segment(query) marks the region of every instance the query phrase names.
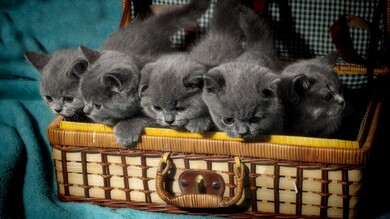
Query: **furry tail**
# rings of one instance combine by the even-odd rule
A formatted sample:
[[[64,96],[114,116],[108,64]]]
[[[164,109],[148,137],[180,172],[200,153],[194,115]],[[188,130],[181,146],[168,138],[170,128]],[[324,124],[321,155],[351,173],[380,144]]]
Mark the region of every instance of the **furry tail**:
[[[210,33],[218,32],[219,34],[224,33],[230,34],[236,36],[243,35],[239,25],[239,20],[240,12],[242,8],[241,1],[239,0],[218,0],[215,6],[211,21],[210,22],[209,29]]]
[[[242,30],[246,38],[247,47],[247,51],[260,51],[270,56],[271,57],[275,56],[275,52],[273,38],[271,31],[267,22],[252,10],[248,8],[243,8],[242,13],[240,13],[239,22]]]
[[[162,30],[160,37],[164,38],[165,37],[169,37],[178,31],[183,28],[190,28],[196,25],[197,21],[206,11],[210,7],[211,0],[191,0],[188,4],[184,5],[177,9],[172,9],[157,15],[146,21],[148,24],[145,23],[144,26],[149,26],[155,28],[160,26]]]

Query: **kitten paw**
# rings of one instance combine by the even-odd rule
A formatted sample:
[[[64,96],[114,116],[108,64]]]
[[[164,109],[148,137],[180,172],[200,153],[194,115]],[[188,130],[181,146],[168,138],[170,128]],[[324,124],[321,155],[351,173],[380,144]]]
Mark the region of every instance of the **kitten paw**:
[[[121,123],[118,123],[115,128],[114,131],[118,143],[128,148],[132,148],[136,146],[141,135],[142,130],[143,129],[139,130],[133,127],[129,127],[125,124]]]
[[[193,119],[189,121],[185,127],[188,130],[193,133],[204,132],[209,130],[211,126],[211,120],[207,118],[196,118],[198,119]]]

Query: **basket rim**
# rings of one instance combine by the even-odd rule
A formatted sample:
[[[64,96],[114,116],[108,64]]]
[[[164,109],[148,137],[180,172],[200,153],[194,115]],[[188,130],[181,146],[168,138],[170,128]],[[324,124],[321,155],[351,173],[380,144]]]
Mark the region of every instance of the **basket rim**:
[[[134,149],[136,150],[157,151],[168,151],[182,153],[192,153],[235,156],[275,159],[308,162],[314,162],[334,164],[346,164],[361,165],[367,162],[369,152],[374,138],[381,106],[381,101],[372,100],[372,110],[369,111],[371,115],[366,125],[368,130],[366,130],[359,149],[345,149],[329,147],[310,147],[277,143],[261,142],[247,142],[194,138],[180,138],[169,136],[156,136],[142,135],[141,139]],[[60,123],[64,118],[58,115],[49,125],[47,129],[47,135],[51,145],[61,145],[69,147],[80,147],[92,149],[100,148],[101,149],[113,149],[126,150],[127,148],[117,143],[116,138],[113,132],[108,132],[65,130],[60,128]]]

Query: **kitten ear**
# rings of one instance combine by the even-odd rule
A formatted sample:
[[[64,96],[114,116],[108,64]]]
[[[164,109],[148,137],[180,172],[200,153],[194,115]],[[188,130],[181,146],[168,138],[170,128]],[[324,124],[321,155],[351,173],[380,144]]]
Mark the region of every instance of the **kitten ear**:
[[[119,93],[122,91],[123,91],[123,83],[125,79],[124,80],[123,75],[114,73],[105,73],[103,77],[103,83],[105,87],[114,92]]]
[[[272,98],[276,96],[278,91],[278,85],[281,80],[280,78],[277,78],[273,80],[270,84],[270,85],[265,88],[262,89],[261,92],[264,98]]]
[[[89,64],[87,60],[83,59],[77,59],[73,65],[73,66],[72,70],[68,76],[73,77],[79,78],[85,73],[89,66]]]
[[[202,89],[203,87],[204,82],[203,81],[203,76],[201,75],[195,75],[193,76],[189,76],[184,79],[183,78],[183,83],[185,87],[193,89]]]
[[[25,56],[26,60],[40,72],[42,72],[44,67],[47,65],[50,60],[51,56],[41,52],[29,51],[28,50],[25,54]]]
[[[101,54],[100,52],[95,50],[82,45],[79,48],[82,52],[90,64],[94,63],[100,56]]]
[[[303,96],[310,87],[311,86],[311,82],[309,78],[305,75],[304,74],[300,74],[296,76],[290,81],[289,89],[290,95],[293,101],[297,101],[299,100],[301,96]]]
[[[203,76],[204,86],[207,92],[215,92],[221,89],[225,86],[225,80],[222,74],[217,70],[212,70],[210,71],[204,75]]]

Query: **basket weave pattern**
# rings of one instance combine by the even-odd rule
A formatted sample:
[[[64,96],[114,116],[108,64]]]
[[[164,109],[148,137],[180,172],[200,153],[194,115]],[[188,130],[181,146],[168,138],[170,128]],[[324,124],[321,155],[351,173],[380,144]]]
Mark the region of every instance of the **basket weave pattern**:
[[[245,212],[240,212],[240,216],[258,214],[278,214],[334,217],[353,217],[355,213],[355,206],[358,199],[358,191],[361,186],[362,166],[334,165],[280,161],[264,159],[241,158],[248,176],[243,197],[236,206]],[[71,201],[86,201],[110,207],[129,207],[137,209],[159,209],[167,212],[172,211],[185,213],[180,209],[166,204],[156,193],[155,189],[156,171],[163,152],[158,152],[119,150],[95,148],[75,147],[53,146],[53,156],[59,189],[59,194],[62,200]],[[209,170],[220,174],[226,183],[225,197],[231,197],[235,193],[236,183],[233,169],[234,161],[233,157],[192,154],[178,154],[171,155],[174,168],[165,183],[165,187],[173,194],[181,195],[178,185],[178,176],[185,170]],[[203,214],[195,212],[189,212],[193,214]],[[225,214],[230,217],[235,214]],[[215,215],[224,216],[220,214]]]

